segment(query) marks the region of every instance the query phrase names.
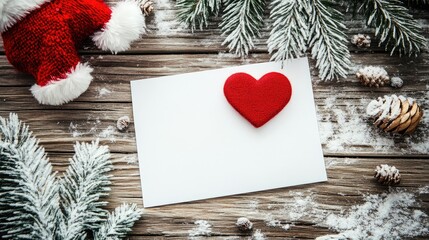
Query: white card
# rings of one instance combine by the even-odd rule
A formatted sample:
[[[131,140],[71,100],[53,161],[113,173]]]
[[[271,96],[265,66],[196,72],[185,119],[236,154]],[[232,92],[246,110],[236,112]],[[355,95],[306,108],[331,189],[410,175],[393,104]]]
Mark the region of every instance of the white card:
[[[285,62],[282,70],[281,63],[272,62],[248,65],[156,78],[132,81],[131,86],[135,128],[142,187],[144,207],[150,207],[278,188],[327,180],[319,134],[308,62],[306,57]],[[271,120],[261,127],[255,128],[232,107],[225,98],[223,89],[226,79],[234,73],[245,72],[258,79],[267,73],[272,71],[281,72],[289,78],[293,91],[291,99],[285,108]]]

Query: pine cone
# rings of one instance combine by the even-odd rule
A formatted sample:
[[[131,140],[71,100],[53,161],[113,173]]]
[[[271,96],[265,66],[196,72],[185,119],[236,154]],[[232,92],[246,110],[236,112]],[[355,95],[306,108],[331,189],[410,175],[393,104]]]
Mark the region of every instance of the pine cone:
[[[384,68],[380,67],[370,66],[368,66],[362,69],[361,69],[356,73],[356,77],[366,86],[373,87],[381,87],[389,83],[390,80],[388,75]]]
[[[370,47],[371,41],[371,39],[369,35],[363,34],[356,34],[358,35],[353,35],[352,40],[351,38],[351,43],[357,46],[358,47],[366,47],[366,48]]]
[[[390,132],[404,134],[409,134],[413,133],[423,116],[423,111],[414,99],[401,96],[392,95],[388,96],[380,97],[376,100],[371,101],[368,105],[366,110],[368,115],[374,119],[374,125],[386,132]]]
[[[397,77],[392,77],[390,82],[391,87],[396,88],[401,88],[403,85],[403,80],[401,78]]]
[[[374,177],[377,181],[378,182],[384,185],[394,185],[399,184],[401,180],[401,176],[398,169],[394,166],[390,166],[386,164],[383,164],[376,167]]]
[[[130,118],[127,116],[122,116],[124,117],[120,117],[117,121],[117,128],[120,132],[124,132],[129,128],[130,122]]]
[[[237,226],[239,230],[244,232],[246,231],[250,231],[252,229],[253,225],[253,223],[248,219],[244,217],[242,217],[237,219],[236,226]]]
[[[150,0],[140,0],[140,7],[142,10],[145,16],[149,16],[152,12],[154,9],[154,2]]]

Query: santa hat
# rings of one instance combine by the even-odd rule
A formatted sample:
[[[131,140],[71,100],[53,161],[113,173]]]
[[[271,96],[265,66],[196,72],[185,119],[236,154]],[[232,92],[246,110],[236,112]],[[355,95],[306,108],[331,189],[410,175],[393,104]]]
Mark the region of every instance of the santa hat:
[[[32,74],[36,80],[36,84],[31,87],[31,91],[40,104],[59,105],[66,103],[76,98],[86,91],[93,78],[91,74],[93,69],[87,64],[81,63],[76,47],[86,38],[91,36],[96,45],[103,50],[109,50],[113,53],[126,50],[130,47],[131,42],[137,39],[144,31],[144,17],[137,2],[129,0],[117,3],[111,10],[105,3],[98,0],[1,0],[0,5],[0,31],[2,35],[7,58],[18,70]]]

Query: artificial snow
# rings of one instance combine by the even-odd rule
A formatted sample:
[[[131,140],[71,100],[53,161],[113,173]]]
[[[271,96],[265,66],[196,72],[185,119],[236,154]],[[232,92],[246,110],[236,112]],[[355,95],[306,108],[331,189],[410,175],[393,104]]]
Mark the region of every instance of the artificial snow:
[[[172,13],[169,11],[164,11],[174,9],[173,2],[169,0],[159,0],[156,4],[157,9],[163,9],[163,11],[154,11],[154,17],[155,23],[157,30],[155,34],[163,36],[167,36],[181,31],[185,28],[184,24],[179,23],[174,17],[177,13]]]
[[[265,221],[266,225],[270,227],[283,227],[283,225],[282,225],[280,220],[276,219],[271,215],[273,214],[267,214],[267,215],[264,221]]]
[[[362,146],[369,145],[374,149],[378,151],[387,151],[394,147],[394,141],[391,136],[380,134],[368,121],[366,117],[363,113],[364,111],[362,106],[366,106],[368,104],[365,100],[361,100],[361,107],[358,107],[346,102],[346,106],[342,108],[335,106],[328,108],[324,105],[325,113],[319,115],[319,130],[321,137],[322,144],[325,144],[325,150],[336,152],[348,150],[353,150],[353,146]],[[325,98],[325,103],[330,103],[334,97]],[[322,119],[326,119],[326,121],[322,121]],[[336,120],[337,124],[334,123]]]
[[[377,108],[386,107],[382,102],[383,97],[372,101],[372,105],[370,99],[361,99],[358,104],[345,101],[345,106],[334,105],[339,96],[332,96],[325,99],[323,106],[317,108],[318,116],[320,138],[325,151],[335,152],[360,150],[364,146],[369,147],[378,152],[387,152],[395,150],[404,153],[420,153],[425,154],[429,153],[429,131],[427,131],[429,124],[429,115],[426,111],[415,133],[410,136],[394,136],[382,132],[373,126],[365,110],[365,107],[369,115],[375,114]],[[420,106],[429,106],[429,91],[424,99],[419,99]],[[414,99],[409,97],[397,96],[401,100],[406,100],[412,103]],[[406,144],[398,145],[394,142],[400,139],[401,142]],[[395,108],[391,114],[396,115]],[[429,84],[426,89],[429,90]]]
[[[119,133],[116,129],[116,127],[112,125],[110,125],[105,128],[100,128],[101,122],[98,117],[96,119],[92,119],[89,117],[86,123],[76,123],[70,122],[69,129],[70,134],[75,138],[78,137],[92,136],[95,140],[97,138],[104,139],[108,140],[113,143],[116,142],[116,138]],[[126,135],[122,134],[122,138],[126,138]],[[89,130],[85,130],[85,131],[79,129],[88,129],[89,127]]]
[[[383,105],[383,98],[379,97],[377,100],[373,100],[369,103],[367,107],[366,112],[370,117],[374,117],[375,116],[380,112],[380,109]]]
[[[366,66],[366,67],[359,69],[358,73],[357,71],[357,76],[363,76],[368,79],[389,79],[388,74],[386,70],[384,68],[376,66]]]
[[[427,214],[415,208],[418,204],[416,202],[415,195],[411,193],[401,192],[394,192],[392,193],[386,193],[378,195],[369,195],[364,198],[365,203],[354,206],[346,213],[338,214],[332,214],[327,217],[326,222],[330,229],[337,231],[342,235],[348,239],[357,240],[370,239],[374,240],[385,239],[401,239],[407,237],[412,237],[421,236],[429,233],[429,226]]]
[[[137,155],[133,154],[135,155],[128,155],[122,158],[122,160],[128,164],[132,165],[136,165],[138,164],[138,160]]]
[[[252,236],[252,240],[264,240],[266,239],[264,234],[262,233],[260,229],[257,229]]]
[[[108,139],[111,143],[116,142],[115,134],[116,132],[116,128],[113,126],[108,126],[108,127],[102,130],[98,136],[100,138]]]
[[[210,236],[212,231],[212,226],[208,221],[204,220],[198,220],[193,223],[197,226],[192,229],[188,231],[189,235],[189,237],[204,236]]]
[[[392,95],[393,100],[392,104],[390,108],[390,115],[389,120],[393,120],[397,118],[400,114],[402,109],[401,108],[401,102],[397,96],[396,95]]]
[[[382,164],[382,165],[376,167],[377,176],[378,175],[379,175],[383,177],[397,175],[395,174],[399,174],[399,170],[394,166],[390,166],[386,164]]]
[[[419,188],[418,191],[419,194],[429,194],[429,185],[425,185],[427,186],[421,187]]]
[[[99,89],[98,88],[98,93],[97,97],[100,98],[110,94],[111,92],[112,94],[112,91],[104,87]]]

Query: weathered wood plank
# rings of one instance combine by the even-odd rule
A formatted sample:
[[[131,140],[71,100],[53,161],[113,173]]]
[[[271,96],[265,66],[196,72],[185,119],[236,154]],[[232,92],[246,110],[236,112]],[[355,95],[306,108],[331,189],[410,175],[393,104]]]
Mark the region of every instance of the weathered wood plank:
[[[239,236],[244,238],[249,236],[238,231],[234,225],[237,218],[245,216],[251,219],[255,224],[254,228],[262,231],[268,239],[282,239],[295,237],[303,240],[330,233],[324,222],[326,217],[332,213],[336,214],[343,210],[347,212],[354,205],[363,204],[363,195],[389,192],[388,188],[375,183],[373,179],[373,170],[377,164],[387,164],[394,165],[400,169],[402,176],[402,183],[391,191],[405,191],[415,194],[417,201],[414,207],[428,213],[429,209],[429,194],[420,192],[422,187],[429,186],[429,162],[425,159],[395,159],[381,158],[377,159],[359,158],[325,158],[328,176],[328,182],[233,196],[155,208],[145,209],[145,213],[132,232],[135,237],[152,239],[153,237],[186,238],[195,226],[194,220],[207,220],[212,226],[212,238]],[[133,202],[142,206],[139,173],[135,154],[113,154],[114,169],[112,183],[112,194],[106,199],[110,202],[109,210],[124,202]],[[51,160],[55,165],[55,170],[64,171],[67,164],[66,154],[52,154]],[[293,224],[289,230],[283,230],[280,225]],[[278,220],[278,226],[270,226],[270,221]],[[303,204],[296,204],[302,200]]]
[[[17,72],[8,64],[4,56],[0,56],[0,88],[0,114],[5,115],[11,111],[18,112],[23,120],[27,121],[49,150],[61,149],[71,151],[70,143],[76,140],[85,141],[100,137],[106,142],[116,141],[110,144],[114,152],[135,152],[134,132],[132,127],[125,135],[114,130],[115,121],[121,116],[126,115],[132,116],[132,111],[129,80],[146,78],[212,69],[250,63],[268,61],[267,54],[253,54],[250,58],[242,60],[223,54],[190,54],[188,55],[156,55],[88,56],[84,57],[94,68],[94,81],[87,92],[74,102],[58,107],[38,105],[27,89],[34,83],[31,77]],[[403,94],[414,98],[422,104],[424,110],[429,103],[429,63],[427,54],[410,63],[402,63],[401,59],[390,57],[386,54],[353,54],[354,69],[366,64],[381,65],[392,75],[401,76],[405,82],[404,87],[397,89],[386,87],[380,89],[363,87],[351,72],[346,80],[319,83],[313,60],[312,65],[313,85],[319,120],[320,131],[325,153],[331,155],[357,154],[361,156],[397,155],[401,156],[407,154],[425,156],[429,156],[429,121],[427,117],[413,137],[392,137],[375,131],[365,116],[365,108],[369,101],[385,94]],[[45,129],[48,124],[50,130]]]

